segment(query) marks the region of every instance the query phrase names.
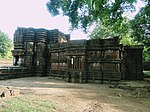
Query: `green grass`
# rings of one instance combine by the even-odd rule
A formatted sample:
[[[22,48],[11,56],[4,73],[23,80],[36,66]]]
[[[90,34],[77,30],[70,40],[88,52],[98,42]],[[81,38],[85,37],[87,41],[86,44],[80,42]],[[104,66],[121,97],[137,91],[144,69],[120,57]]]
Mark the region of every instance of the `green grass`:
[[[10,98],[6,99],[0,100],[0,112],[54,112],[55,110],[55,106],[49,101],[45,99],[41,98],[37,96],[30,95],[28,96],[22,96]]]
[[[150,71],[143,71],[144,73],[144,77],[150,77]]]

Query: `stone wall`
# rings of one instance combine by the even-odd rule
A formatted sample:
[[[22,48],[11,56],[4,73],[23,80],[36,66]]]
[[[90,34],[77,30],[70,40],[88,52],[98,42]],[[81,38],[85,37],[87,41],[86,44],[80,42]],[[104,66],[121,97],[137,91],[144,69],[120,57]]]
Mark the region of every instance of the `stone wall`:
[[[0,67],[0,80],[7,79],[11,79],[15,78],[26,77],[31,76],[31,71],[26,68],[17,66],[11,66],[9,67]]]
[[[112,38],[108,39],[103,39],[81,40],[70,40],[70,36],[62,33],[58,30],[35,29],[33,28],[18,28],[14,35],[14,46],[13,55],[15,60],[13,64],[18,66],[27,68],[30,72],[30,76],[45,76],[49,75],[54,77],[58,77],[62,79],[66,80],[70,82],[94,82],[102,83],[105,81],[109,82],[113,81],[117,81],[126,79],[135,80],[143,80],[142,57],[143,46],[122,46],[119,42],[119,38],[117,37]],[[19,71],[19,69],[13,71]],[[21,75],[14,75],[19,76]]]

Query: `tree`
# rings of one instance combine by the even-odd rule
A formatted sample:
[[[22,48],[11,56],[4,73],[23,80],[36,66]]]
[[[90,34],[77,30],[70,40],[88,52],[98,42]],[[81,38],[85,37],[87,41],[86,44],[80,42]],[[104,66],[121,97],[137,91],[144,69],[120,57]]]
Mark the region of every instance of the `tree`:
[[[134,40],[139,42],[147,46],[150,46],[150,6],[149,8],[150,4],[150,0],[146,5],[146,6],[142,8],[138,14],[137,14],[133,20],[131,20],[131,25],[133,32],[132,31],[132,36],[134,39]]]
[[[108,24],[108,25],[116,23],[116,22],[119,23],[118,21],[122,21],[123,20],[122,16],[123,12],[130,10],[134,10],[133,3],[137,1],[138,0],[50,0],[47,4],[48,11],[54,16],[61,14],[69,17],[69,22],[71,23],[71,27],[72,29],[81,27],[80,28],[84,29],[85,32],[87,28],[87,27],[91,25],[94,22],[99,21],[102,23],[104,22]],[[106,21],[107,19],[107,23]]]
[[[12,47],[12,43],[8,36],[9,35],[7,35],[4,33],[0,31],[0,58],[7,58],[11,56],[8,54],[10,51]]]
[[[107,22],[108,21],[101,23],[100,21],[99,23],[94,29],[90,36],[92,38],[107,38],[115,36],[119,36],[121,38],[128,35],[130,31],[130,25],[128,21],[129,21],[128,19],[124,17],[122,21],[116,21],[116,23],[112,25],[108,25]]]
[[[120,40],[120,43],[124,45],[134,45],[139,43],[134,42],[132,38],[130,37],[131,35],[131,28],[130,24],[129,19],[128,20],[125,16],[123,19],[123,21],[121,21],[122,22],[120,23],[118,25],[116,21],[116,24],[110,25],[99,23],[90,34],[89,36],[91,39],[95,38],[93,39],[98,38],[103,39],[110,38],[118,36]],[[120,21],[118,21],[119,23]]]
[[[133,20],[131,20],[132,33],[132,37],[134,40],[135,41],[139,42],[144,45],[145,45],[144,54],[144,60],[145,62],[149,62],[150,64],[150,9],[149,5],[150,7],[150,2],[149,0],[145,0],[146,5],[145,5],[135,17]]]

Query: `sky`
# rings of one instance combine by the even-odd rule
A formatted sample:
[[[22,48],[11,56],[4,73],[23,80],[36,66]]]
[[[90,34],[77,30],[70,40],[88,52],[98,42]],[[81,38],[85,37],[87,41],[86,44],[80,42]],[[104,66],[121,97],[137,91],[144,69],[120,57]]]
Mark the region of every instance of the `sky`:
[[[0,30],[3,32],[7,33],[12,40],[13,36],[13,35],[17,27],[26,27],[41,28],[50,29],[48,30],[54,29],[58,29],[64,33],[68,33],[71,34],[71,39],[86,39],[87,37],[86,33],[85,35],[81,30],[76,30],[72,32],[69,31],[69,25],[68,18],[66,17],[59,16],[55,17],[51,17],[51,16],[47,9],[46,4],[46,2],[49,0],[0,0]]]
[[[3,32],[7,33],[12,40],[13,36],[13,35],[17,27],[29,27],[38,28],[53,29],[58,29],[64,33],[68,33],[71,34],[71,39],[87,39],[87,35],[85,34],[80,30],[75,30],[72,32],[69,31],[69,25],[68,18],[66,17],[59,16],[55,17],[51,17],[50,13],[48,11],[46,6],[46,2],[50,0],[0,0],[0,30]],[[137,6],[137,10],[139,10],[141,8],[142,4],[140,1]],[[128,16],[132,18],[131,13],[127,13]]]

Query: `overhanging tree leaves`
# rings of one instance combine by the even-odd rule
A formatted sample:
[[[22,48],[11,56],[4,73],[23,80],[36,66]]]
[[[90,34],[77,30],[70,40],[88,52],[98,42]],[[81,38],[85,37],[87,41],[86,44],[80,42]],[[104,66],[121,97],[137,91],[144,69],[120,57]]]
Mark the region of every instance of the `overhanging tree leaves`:
[[[116,22],[115,24],[111,25],[107,25],[107,23],[99,23],[90,34],[89,37],[92,39],[97,39],[95,38],[104,39],[108,38],[117,37],[115,36],[119,37],[120,41],[121,44],[126,45],[134,45],[139,43],[134,42],[132,38],[130,37],[131,35],[131,29],[129,19],[128,20],[125,16],[123,19],[123,21],[118,21],[119,23]]]
[[[150,2],[149,0],[145,0],[146,6],[141,9],[140,11],[131,22],[132,30],[133,30],[132,35],[133,39],[138,42],[143,43],[141,44],[145,45],[144,54],[144,59],[145,61],[150,63]]]
[[[122,16],[123,12],[133,9],[134,9],[133,4],[136,0],[50,0],[47,4],[48,11],[54,16],[61,14],[69,17],[69,22],[71,23],[71,27],[72,29],[76,28],[80,28],[79,27],[85,30],[89,26],[94,22],[99,21],[103,22],[102,23],[107,20],[107,23],[108,25],[113,24],[119,20],[122,21]]]
[[[4,58],[8,57],[8,53],[11,49],[12,45],[12,43],[8,36],[9,35],[7,35],[4,33],[0,31],[0,58]]]
[[[132,36],[135,40],[136,41],[137,41],[147,46],[150,46],[150,1],[146,3],[148,4],[140,10],[140,11],[131,22],[132,30],[133,28]]]
[[[128,36],[130,32],[130,25],[128,21],[129,21],[128,19],[124,17],[122,21],[119,20],[114,23],[113,25],[109,25],[105,22],[104,24],[104,22],[102,23],[100,22],[94,29],[90,36],[90,38],[109,38],[115,36],[119,36],[120,38],[120,39],[124,37],[128,37]]]

